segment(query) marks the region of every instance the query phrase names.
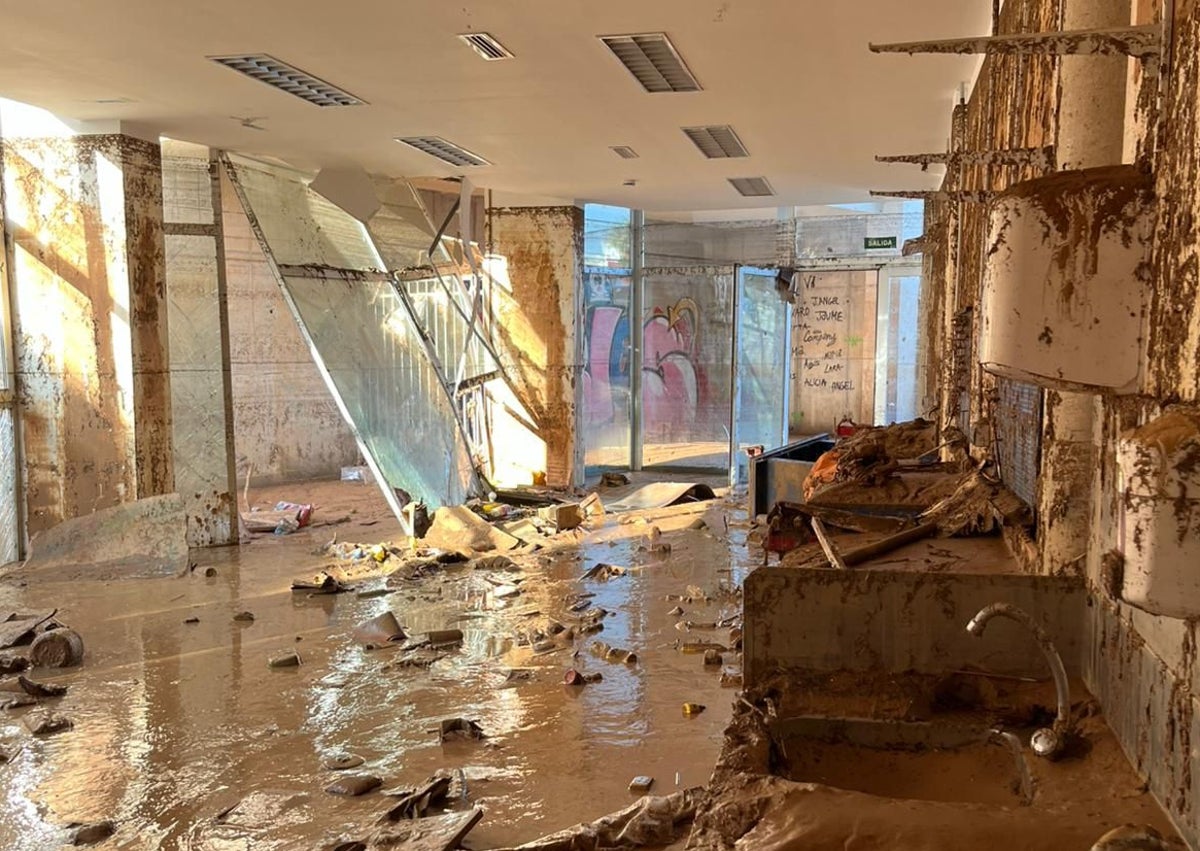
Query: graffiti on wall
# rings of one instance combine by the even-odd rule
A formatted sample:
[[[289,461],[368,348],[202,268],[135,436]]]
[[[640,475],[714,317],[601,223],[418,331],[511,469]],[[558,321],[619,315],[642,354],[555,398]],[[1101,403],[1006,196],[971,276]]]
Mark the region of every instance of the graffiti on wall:
[[[684,297],[669,305],[652,307],[642,325],[642,372],[643,424],[647,435],[695,422],[703,391],[703,373],[697,361],[699,307],[693,299]],[[583,377],[585,412],[591,424],[610,423],[626,410],[630,384],[630,322],[627,308],[618,304],[593,304],[587,310]]]

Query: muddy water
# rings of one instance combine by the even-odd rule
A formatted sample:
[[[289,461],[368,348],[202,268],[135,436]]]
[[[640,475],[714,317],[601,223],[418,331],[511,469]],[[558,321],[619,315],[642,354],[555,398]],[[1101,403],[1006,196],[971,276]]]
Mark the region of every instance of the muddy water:
[[[635,798],[626,788],[634,775],[652,775],[655,793],[708,782],[735,692],[719,687],[718,673],[675,648],[676,641],[726,635],[679,631],[667,597],[694,585],[714,590],[722,580],[738,584],[749,566],[743,532],[725,539],[718,508],[708,510],[718,534],[684,528],[698,515],[690,509],[656,521],[673,550],[666,558],[637,550],[647,526],[607,524],[576,545],[519,558],[522,594],[509,601],[495,601],[482,571],[451,568],[374,600],[350,594],[311,597],[289,591],[291,578],[327,562],[311,551],[331,536],[328,528],[199,555],[200,567],[184,578],[140,581],[0,583],[0,608],[59,608],[61,619],[81,632],[88,648],[84,666],[70,673],[38,676],[71,686],[56,708],[73,718],[74,730],[35,740],[19,725],[22,709],[0,714],[0,741],[21,741],[23,752],[0,772],[5,814],[0,820],[0,848],[56,848],[68,823],[114,819],[119,832],[101,847],[116,849],[235,849],[316,848],[361,835],[390,800],[377,793],[346,800],[322,791],[337,775],[321,768],[322,760],[347,751],[366,758],[361,770],[383,777],[385,789],[415,784],[439,768],[462,769],[471,799],[487,812],[469,840],[475,849],[511,845],[619,809]],[[354,625],[390,608],[410,631],[457,626],[465,632],[465,645],[429,669],[380,670],[396,650],[364,650],[350,639]],[[598,635],[579,637],[571,648],[539,656],[513,642],[515,632],[538,619],[533,610],[571,624],[564,596],[592,590],[594,604],[613,611]],[[476,718],[489,736],[483,741],[441,745],[433,729],[442,718]],[[640,660],[635,666],[605,663],[585,650],[593,640],[636,650]],[[383,521],[370,527],[338,526],[341,540],[394,540],[398,529]],[[607,582],[581,581],[582,572],[598,561],[641,568]],[[739,608],[728,599],[703,608],[683,604],[690,619],[710,622]],[[601,682],[578,689],[560,684],[570,665],[604,674]],[[268,669],[268,656],[297,648],[305,663],[296,669]],[[533,668],[534,680],[504,687],[510,668]],[[698,717],[682,715],[685,700],[708,706]],[[243,804],[220,824],[213,816],[240,800]],[[251,624],[232,620],[242,609],[255,613]],[[381,578],[361,587],[383,587]]]

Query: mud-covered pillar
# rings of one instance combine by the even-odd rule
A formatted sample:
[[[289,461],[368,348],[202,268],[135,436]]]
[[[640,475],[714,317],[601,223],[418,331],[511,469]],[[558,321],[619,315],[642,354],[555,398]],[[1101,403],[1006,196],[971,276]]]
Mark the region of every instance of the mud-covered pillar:
[[[498,319],[494,327],[506,339],[503,349],[512,360],[505,364],[538,428],[536,445],[524,442],[494,443],[498,466],[511,466],[516,462],[528,464],[533,474],[540,463],[549,485],[562,487],[583,483],[582,446],[577,440],[580,361],[577,348],[583,263],[583,209],[573,206],[495,207],[488,209],[489,252],[504,258],[510,292],[497,302]]]
[[[95,128],[74,126],[47,113],[9,101],[0,101],[0,137],[4,219],[12,248],[9,276],[13,314],[14,384],[21,439],[21,485],[26,538],[67,519],[143,496],[172,491],[171,412],[166,332],[160,155],[157,143],[116,132],[95,132]]]
[[[1088,561],[1090,535],[1096,510],[1098,455],[1096,429],[1102,418],[1103,400],[1095,394],[1047,391],[1044,404],[1039,522],[1039,537],[1043,573],[1083,573]],[[1060,169],[1069,170],[1121,164],[1125,145],[1124,126],[1128,60],[1125,56],[1061,56],[1060,61],[1056,151]],[[1064,0],[1062,29],[1079,30],[1128,26],[1131,19],[1131,0]]]
[[[124,217],[124,249],[128,283],[136,478],[137,498],[171,493],[175,490],[172,444],[172,405],[168,333],[161,149],[160,144],[125,135],[107,137],[114,159],[119,158],[123,183]]]
[[[163,184],[167,298],[170,313],[169,330],[175,483],[186,507],[188,544],[198,548],[236,543],[239,537],[236,491],[229,314],[218,163],[207,147],[163,140]]]

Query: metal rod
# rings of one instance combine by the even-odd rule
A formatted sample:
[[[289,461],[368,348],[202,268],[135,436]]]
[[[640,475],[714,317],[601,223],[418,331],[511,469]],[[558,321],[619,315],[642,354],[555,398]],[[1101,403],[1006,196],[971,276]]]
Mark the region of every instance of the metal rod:
[[[901,163],[921,165],[924,170],[929,164],[944,164],[950,166],[970,164],[987,164],[1029,166],[1048,169],[1055,169],[1055,152],[1052,146],[997,150],[926,153],[876,156],[875,161],[883,163]]]
[[[739,392],[740,347],[739,345],[742,301],[742,267],[735,264],[732,279],[732,317],[730,341],[731,350],[730,395],[729,414],[730,418],[729,437],[729,483],[732,488],[737,485],[738,420],[740,407]]]
[[[880,44],[871,43],[868,48],[875,53],[933,54],[1090,55],[1129,56],[1141,59],[1155,59],[1162,51],[1161,26],[1156,24],[1104,29],[1016,34]]]
[[[644,237],[645,219],[643,210],[631,210],[631,235],[633,268],[631,292],[630,319],[630,398],[629,402],[630,422],[630,470],[639,472],[642,468],[643,441],[642,430],[642,390],[644,283],[645,276],[644,257]]]
[[[449,212],[438,229],[432,241],[428,252],[430,256],[431,260],[437,249],[451,221],[457,213],[460,205],[460,199],[456,197]]]
[[[995,196],[996,192],[987,190],[871,190],[870,195],[878,197],[892,197],[924,200],[928,202],[960,202],[987,203]]]

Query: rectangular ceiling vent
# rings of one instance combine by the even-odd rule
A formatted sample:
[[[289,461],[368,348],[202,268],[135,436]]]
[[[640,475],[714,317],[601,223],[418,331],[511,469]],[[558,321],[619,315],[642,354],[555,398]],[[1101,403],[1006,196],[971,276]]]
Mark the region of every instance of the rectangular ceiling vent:
[[[775,193],[765,177],[749,177],[747,178],[728,178],[730,184],[742,195],[746,197],[760,197],[773,196]]]
[[[610,146],[610,150],[611,150],[620,157],[627,160],[639,158],[639,154],[635,150],[628,146],[622,145]]]
[[[675,47],[665,33],[648,33],[627,35],[601,36],[600,39],[643,87],[649,93],[701,91],[701,87],[684,62]]]
[[[261,82],[279,89],[320,107],[366,105],[364,101],[339,88],[266,54],[208,57],[213,61]]]
[[[396,140],[449,164],[457,166],[469,166],[474,167],[492,165],[489,161],[440,137],[434,136],[425,137],[403,137]]]
[[[706,126],[682,128],[684,132],[695,145],[709,159],[749,157],[749,153],[731,126],[727,125]]]
[[[471,33],[459,34],[458,38],[470,47],[485,60],[490,61],[513,58],[513,54],[509,51],[492,36],[484,31],[479,33]]]

